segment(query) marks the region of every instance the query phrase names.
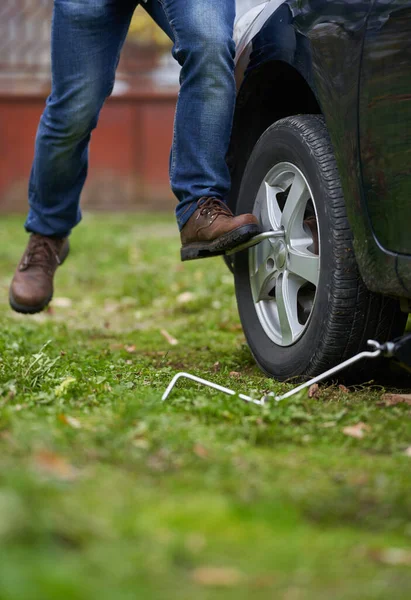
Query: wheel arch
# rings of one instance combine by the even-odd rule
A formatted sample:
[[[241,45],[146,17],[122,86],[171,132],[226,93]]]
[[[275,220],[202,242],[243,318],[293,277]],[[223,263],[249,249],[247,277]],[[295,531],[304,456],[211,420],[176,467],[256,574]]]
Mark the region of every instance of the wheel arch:
[[[238,95],[228,158],[232,181],[229,205],[234,211],[244,169],[253,148],[259,138],[270,125],[283,118],[299,114],[322,114],[320,106],[316,97],[309,84],[296,68],[281,60],[272,60],[266,62],[250,72],[244,80]]]

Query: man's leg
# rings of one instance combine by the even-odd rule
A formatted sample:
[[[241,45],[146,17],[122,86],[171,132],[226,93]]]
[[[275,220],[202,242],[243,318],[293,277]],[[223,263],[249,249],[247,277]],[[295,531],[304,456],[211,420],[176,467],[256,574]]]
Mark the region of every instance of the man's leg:
[[[54,8],[52,28],[52,91],[41,119],[36,140],[35,155],[29,186],[29,199],[30,209],[26,224],[27,231],[32,233],[28,246],[14,276],[10,291],[10,304],[18,312],[34,313],[42,310],[51,299],[53,292],[53,277],[57,267],[68,254],[68,243],[66,238],[81,218],[79,199],[87,175],[88,159],[88,149],[91,132],[95,128],[102,105],[112,90],[120,52],[137,0],[54,0]]]
[[[179,202],[176,212],[183,243],[182,254],[183,260],[219,254],[251,237],[260,231],[257,221],[252,215],[233,216],[224,204],[230,190],[230,175],[226,161],[234,113],[236,89],[234,75],[235,45],[233,39],[233,30],[235,15],[235,0],[159,0],[164,10],[173,33],[174,44],[173,55],[182,67],[180,79],[181,86],[177,106],[170,169],[171,186]]]
[[[26,224],[27,231],[49,236],[65,237],[80,220],[79,198],[87,175],[88,159],[88,148],[91,132],[95,128],[102,105],[112,90],[120,51],[127,33],[136,2],[132,0],[54,0],[54,10],[52,28],[52,91],[39,125],[36,141],[35,155],[29,187],[30,210]]]

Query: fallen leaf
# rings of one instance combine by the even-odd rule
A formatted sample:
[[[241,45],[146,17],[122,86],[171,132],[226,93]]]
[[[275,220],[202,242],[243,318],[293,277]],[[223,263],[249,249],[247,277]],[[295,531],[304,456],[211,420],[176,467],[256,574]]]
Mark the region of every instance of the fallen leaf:
[[[365,435],[365,433],[371,430],[370,426],[362,422],[360,422],[356,424],[351,426],[347,426],[342,429],[343,433],[348,436],[358,439],[362,439]]]
[[[134,345],[125,345],[124,348],[128,353],[134,353],[136,350],[136,346]]]
[[[207,458],[209,454],[207,449],[203,446],[202,445],[197,443],[197,444],[194,445],[193,451],[198,457],[203,459]]]
[[[166,340],[170,345],[174,346],[178,344],[178,340],[168,333],[165,329],[161,329],[160,333]]]
[[[138,439],[134,439],[132,443],[133,443],[134,446],[140,449],[148,449],[150,446],[150,442],[147,440],[143,438],[136,438]]]
[[[62,297],[55,297],[53,300],[53,307],[64,308],[68,308],[72,306],[72,301],[70,298]]]
[[[409,446],[404,452],[405,455],[409,457],[411,457],[411,446]]]
[[[214,363],[213,366],[212,370],[215,372],[216,372],[220,371],[221,367],[220,362],[219,363],[218,361]]]
[[[342,384],[341,384],[338,386],[340,391],[344,393],[349,394],[350,392],[350,391],[347,387]]]
[[[381,396],[382,404],[388,407],[397,405],[403,403],[411,406],[411,394],[398,394],[386,393]]]
[[[63,423],[64,424],[68,425],[75,429],[79,429],[81,428],[81,424],[79,420],[74,417],[68,416],[70,415],[60,414],[58,417],[59,421]]]
[[[65,458],[50,451],[43,450],[36,453],[33,458],[35,467],[41,472],[49,476],[66,481],[72,481],[78,476],[78,470],[65,459]]]
[[[192,573],[192,578],[194,582],[202,586],[215,587],[232,587],[240,585],[243,582],[244,578],[243,574],[238,570],[234,568],[214,567],[202,567],[195,569]]]
[[[232,371],[228,374],[232,377],[237,378],[241,377],[241,373],[234,371]]]
[[[176,299],[178,304],[185,304],[190,302],[194,300],[195,299],[195,295],[191,292],[187,291],[178,295]]]
[[[368,553],[370,557],[377,562],[388,565],[393,566],[411,566],[411,551],[404,549],[392,547],[393,548],[381,549],[371,549]]]
[[[70,386],[76,382],[76,378],[72,377],[68,377],[62,381],[59,385],[55,387],[54,391],[57,396],[61,396],[65,394]]]
[[[311,398],[319,398],[320,394],[319,384],[314,384],[310,386],[308,393],[308,397]]]

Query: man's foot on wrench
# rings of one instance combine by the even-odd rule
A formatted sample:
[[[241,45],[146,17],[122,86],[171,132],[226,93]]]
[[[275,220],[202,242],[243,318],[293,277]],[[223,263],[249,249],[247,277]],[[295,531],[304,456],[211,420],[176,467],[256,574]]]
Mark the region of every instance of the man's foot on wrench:
[[[254,215],[250,214],[235,216],[222,200],[215,198],[201,198],[198,202],[198,208],[181,230],[181,260],[184,261],[220,255],[247,241],[262,231],[257,219]]]

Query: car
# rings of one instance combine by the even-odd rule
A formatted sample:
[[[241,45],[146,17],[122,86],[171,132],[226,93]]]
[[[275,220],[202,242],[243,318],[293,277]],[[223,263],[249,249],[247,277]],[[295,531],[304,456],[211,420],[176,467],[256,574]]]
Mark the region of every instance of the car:
[[[226,259],[234,273],[238,309],[247,342],[258,365],[267,374],[280,380],[313,377],[366,348],[368,338],[384,342],[404,334],[411,300],[411,0],[266,0],[238,2],[236,73],[238,95],[228,162],[232,173],[231,209],[238,214],[252,212],[259,218],[264,230],[274,234],[253,247]],[[363,375],[361,365],[349,372],[352,379]]]

